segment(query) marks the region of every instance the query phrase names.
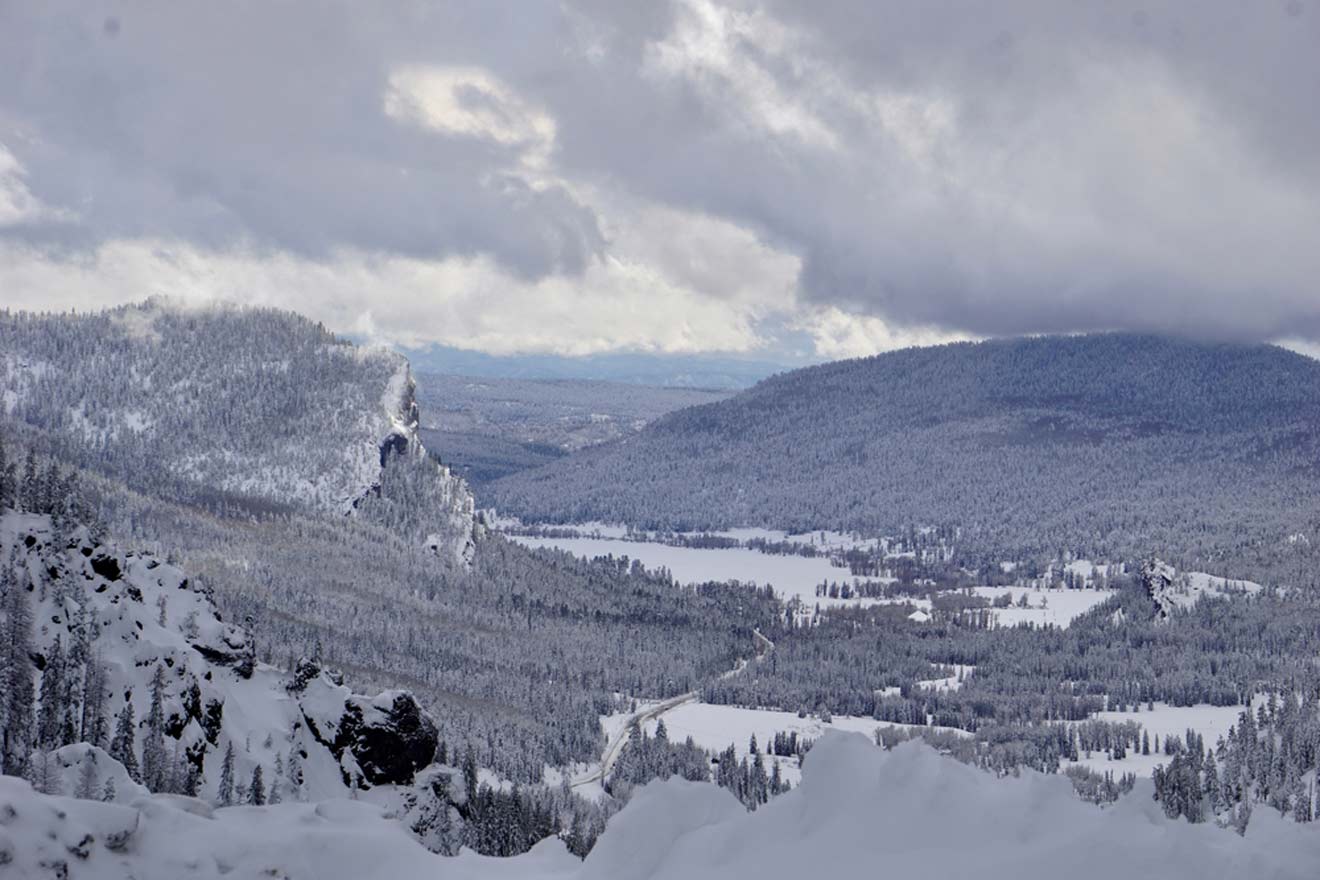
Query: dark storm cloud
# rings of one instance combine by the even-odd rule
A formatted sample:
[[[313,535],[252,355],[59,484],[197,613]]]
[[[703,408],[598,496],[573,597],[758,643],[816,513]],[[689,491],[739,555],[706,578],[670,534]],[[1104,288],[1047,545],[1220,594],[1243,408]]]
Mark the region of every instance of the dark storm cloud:
[[[488,255],[520,278],[579,272],[611,247],[588,190],[725,218],[802,260],[802,304],[979,334],[1136,328],[1249,338],[1320,334],[1320,6],[1315,0],[1172,2],[791,2],[744,3],[571,1],[563,3],[12,4],[0,6],[0,140],[22,164],[27,188],[53,212],[12,226],[9,235],[84,243],[112,238],[173,237],[216,248],[235,243],[320,256],[337,248],[413,256]],[[554,124],[543,156],[514,136],[487,136],[408,123],[384,111],[392,76],[404,68],[483,70]],[[454,100],[499,122],[506,110],[464,86]]]

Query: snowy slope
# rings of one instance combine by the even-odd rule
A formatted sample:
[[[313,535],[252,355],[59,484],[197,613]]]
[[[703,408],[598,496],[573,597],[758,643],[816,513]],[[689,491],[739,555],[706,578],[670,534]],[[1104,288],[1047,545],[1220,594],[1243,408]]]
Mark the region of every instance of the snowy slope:
[[[444,557],[469,555],[475,519],[471,493],[456,475],[429,460],[417,432],[419,415],[408,361],[393,351],[353,346],[299,315],[275,310],[221,306],[184,308],[167,300],[158,299],[88,315],[0,315],[0,402],[6,415],[43,432],[65,459],[121,479],[133,490],[208,503],[242,504],[259,510],[287,508],[342,514],[357,510],[365,497],[380,493],[387,462],[394,455],[428,465],[410,487],[425,521],[416,523],[417,539]]]
[[[997,779],[911,743],[885,753],[859,735],[831,734],[808,755],[802,786],[750,814],[728,793],[711,785],[674,780],[649,784],[612,820],[592,853],[580,864],[555,840],[545,841],[527,855],[505,860],[434,856],[411,841],[378,807],[346,801],[216,809],[185,799],[142,799],[126,807],[38,795],[18,779],[0,779],[0,864],[19,877],[57,876],[62,863],[74,878],[276,877],[341,880],[369,877],[487,880],[640,880],[726,878],[797,880],[826,871],[851,876],[995,880],[1110,880],[1114,877],[1282,880],[1313,878],[1320,859],[1320,835],[1260,811],[1243,838],[1212,825],[1191,825],[1165,818],[1146,784],[1105,812],[1075,799],[1067,780],[1027,772],[1021,778]]]
[[[218,801],[224,754],[233,747],[234,781],[244,783],[260,764],[268,787],[278,786],[286,799],[321,799],[384,784],[410,784],[416,771],[431,763],[436,743],[435,726],[406,692],[388,692],[373,699],[357,695],[313,663],[304,663],[293,677],[254,659],[254,646],[244,628],[222,621],[205,587],[156,557],[93,542],[85,529],[56,530],[48,516],[9,512],[0,513],[0,561],[7,565],[10,588],[24,590],[33,613],[34,680],[38,685],[75,644],[84,643],[92,660],[81,668],[65,663],[66,676],[80,682],[94,663],[105,672],[105,715],[113,732],[115,719],[131,702],[136,722],[134,751],[143,760],[154,675],[163,673],[163,709],[166,756],[177,783],[194,766],[200,773],[198,796]],[[144,791],[137,785],[125,785],[123,767],[97,748],[95,791],[102,794],[106,776],[114,777],[115,801],[129,801]],[[56,752],[60,790],[72,793],[90,747],[73,743]]]
[[[1200,572],[1179,572],[1172,566],[1156,558],[1143,563],[1141,577],[1148,593],[1157,606],[1161,617],[1168,618],[1175,610],[1191,608],[1203,598],[1210,599],[1254,595],[1264,589],[1259,583],[1242,580],[1235,580]]]

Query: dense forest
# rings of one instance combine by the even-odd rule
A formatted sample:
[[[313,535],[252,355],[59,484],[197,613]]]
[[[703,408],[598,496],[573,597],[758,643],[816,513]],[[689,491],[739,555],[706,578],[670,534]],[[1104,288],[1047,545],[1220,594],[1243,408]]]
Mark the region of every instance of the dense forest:
[[[634,436],[496,481],[481,499],[525,520],[559,522],[600,520],[658,529],[692,530],[758,525],[793,531],[828,528],[894,535],[915,524],[959,527],[966,553],[1053,553],[1064,547],[1091,559],[1162,553],[1185,565],[1239,575],[1267,572],[1291,535],[1317,536],[1320,519],[1314,500],[1320,491],[1320,363],[1274,347],[1199,343],[1159,337],[1114,334],[996,341],[908,350],[808,368],[773,377],[728,400],[671,413]]]

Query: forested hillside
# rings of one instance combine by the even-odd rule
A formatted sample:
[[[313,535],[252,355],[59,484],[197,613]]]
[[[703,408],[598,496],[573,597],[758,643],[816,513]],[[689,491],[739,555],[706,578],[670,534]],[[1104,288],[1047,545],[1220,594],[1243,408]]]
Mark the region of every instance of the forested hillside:
[[[318,657],[344,671],[350,684],[361,689],[407,687],[434,713],[442,738],[472,748],[479,763],[512,780],[539,782],[545,767],[598,758],[602,737],[597,716],[612,709],[616,693],[666,696],[691,690],[754,650],[751,628],[778,615],[774,599],[748,589],[686,590],[633,566],[537,554],[476,528],[467,486],[433,461],[417,438],[408,365],[396,355],[357,349],[297,315],[266,310],[212,309],[191,312],[154,303],[91,315],[5,315],[0,322],[6,419],[0,425],[0,448],[7,448],[12,480],[29,480],[28,472],[78,471],[83,504],[112,537],[178,562],[210,590],[221,613],[245,626],[257,657],[291,672],[300,656]]]
[[[255,512],[304,510],[342,514],[361,508],[376,520],[402,527],[446,556],[471,555],[473,500],[461,482],[430,461],[416,436],[417,414],[408,364],[402,357],[383,350],[362,349],[335,337],[321,326],[291,312],[218,306],[190,310],[161,299],[93,314],[41,315],[0,312],[0,398],[6,416],[41,433],[53,454],[158,497],[211,507],[240,508]],[[414,497],[400,498],[399,484],[407,482]],[[413,504],[419,491],[427,504]]]
[[[501,512],[542,521],[607,520],[657,528],[698,529],[760,524],[790,530],[853,529],[882,534],[925,523],[960,527],[963,547],[1009,552],[1071,550],[1101,557],[1163,552],[1187,562],[1248,565],[1277,549],[1290,535],[1315,529],[1320,488],[1320,363],[1275,347],[1199,343],[1158,337],[1116,334],[967,343],[909,350],[800,370],[770,378],[728,401],[682,410],[661,418],[638,435],[497,481],[489,494]]]

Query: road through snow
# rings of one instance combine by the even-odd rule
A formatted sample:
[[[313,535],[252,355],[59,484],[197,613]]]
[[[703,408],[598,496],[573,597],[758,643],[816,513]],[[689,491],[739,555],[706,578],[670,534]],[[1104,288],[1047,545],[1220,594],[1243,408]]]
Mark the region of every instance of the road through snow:
[[[603,785],[611,772],[630,736],[633,728],[658,719],[666,713],[681,706],[698,702],[700,691],[690,691],[634,713],[607,744],[598,769],[573,782],[572,788],[599,782]],[[758,648],[755,662],[760,662],[774,650],[775,644],[757,629],[752,629]],[[722,674],[720,678],[727,678],[740,673],[749,665],[747,660],[740,658],[732,669]]]

